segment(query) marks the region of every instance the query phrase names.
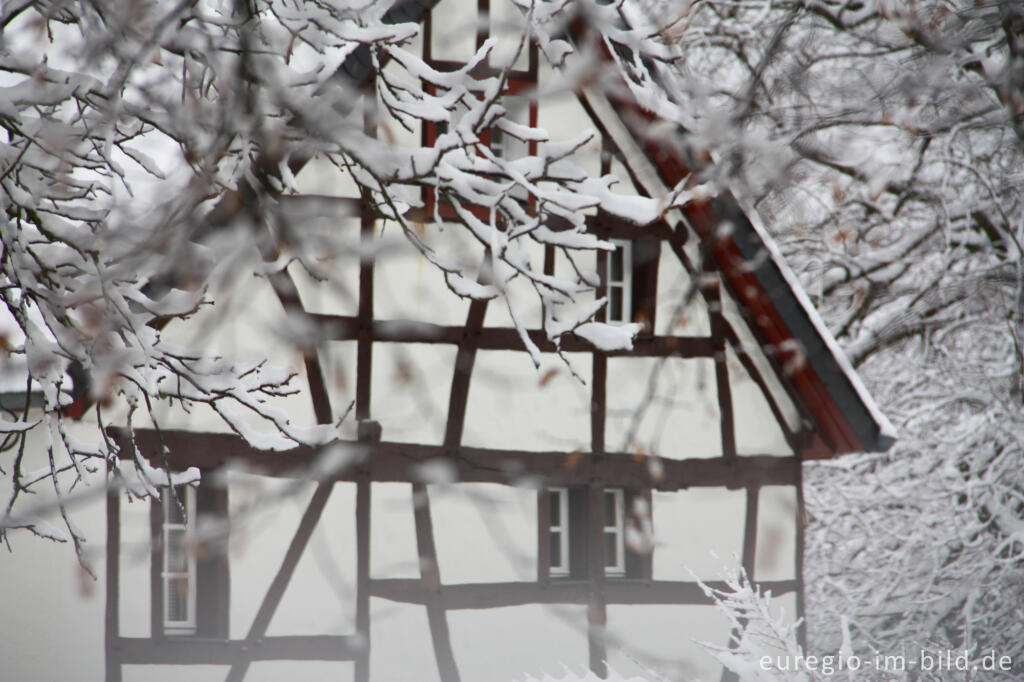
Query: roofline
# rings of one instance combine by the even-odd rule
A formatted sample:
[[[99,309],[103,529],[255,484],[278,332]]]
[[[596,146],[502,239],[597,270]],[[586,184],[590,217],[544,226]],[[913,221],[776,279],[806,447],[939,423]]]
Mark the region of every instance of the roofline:
[[[694,201],[682,209],[691,224],[711,250],[735,298],[755,316],[750,328],[764,345],[773,345],[786,377],[817,422],[818,436],[800,455],[806,459],[824,459],[836,454],[887,450],[895,441],[896,431],[874,401],[797,280],[753,209],[744,206],[726,189],[708,202]],[[607,92],[618,119],[632,134],[669,189],[689,179],[691,172],[681,151],[668,140],[650,138],[651,123],[663,119],[642,104],[642,100],[614,52],[602,41],[605,58],[617,65],[620,84]]]
[[[732,241],[746,262],[756,264],[752,272],[788,330],[790,336],[802,344],[805,359],[847,422],[860,447],[838,451],[883,451],[888,449],[896,440],[896,430],[874,401],[783,257],[777,245],[760,222],[759,216],[752,209],[744,207],[729,191],[712,200],[712,209],[721,221],[717,231],[730,234]],[[730,230],[722,230],[720,225],[726,221]]]

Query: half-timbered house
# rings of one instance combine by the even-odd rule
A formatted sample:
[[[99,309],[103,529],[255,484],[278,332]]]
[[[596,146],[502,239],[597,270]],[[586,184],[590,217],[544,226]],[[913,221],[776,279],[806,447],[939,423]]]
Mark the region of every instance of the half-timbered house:
[[[501,303],[453,293],[438,270],[425,266],[343,174],[312,159],[298,176],[301,187],[339,207],[328,228],[347,233],[362,256],[340,261],[330,286],[293,269],[265,283],[244,283],[246,306],[226,329],[242,349],[266,350],[271,328],[294,325],[316,337],[299,363],[305,389],[287,405],[328,424],[352,402],[345,438],[331,452],[302,447],[283,452],[261,450],[192,416],[169,414],[160,431],[135,432],[142,455],[176,470],[198,467],[203,482],[171,489],[148,505],[126,504],[115,491],[107,497],[106,679],[175,679],[190,665],[189,679],[505,680],[571,668],[631,672],[645,666],[678,679],[721,674],[698,651],[694,638],[726,645],[730,631],[696,581],[715,584],[722,566],[737,563],[793,617],[802,613],[801,462],[889,446],[891,432],[753,212],[725,190],[673,209],[644,225],[600,210],[586,216],[587,230],[616,246],[569,258],[540,244],[533,256],[548,274],[598,273],[599,321],[639,325],[630,349],[610,349],[583,334],[563,336],[557,347],[542,330],[540,306],[517,321]],[[531,38],[505,75],[502,105],[525,123],[564,140],[589,127],[597,133],[573,153],[573,162],[595,175],[616,174],[623,192],[663,198],[687,179],[688,162],[642,91],[642,59],[587,26],[584,16],[564,21],[563,48]],[[491,59],[476,68],[495,72],[525,9],[505,0],[397,2],[387,20],[420,23],[417,53],[435,71],[460,69],[489,36],[500,39]],[[544,142],[518,138],[512,125],[480,131],[492,154],[512,159]],[[422,189],[424,237],[458,215],[434,190]],[[411,132],[383,121],[377,130],[412,145],[431,146],[447,126],[425,121]],[[349,79],[362,83],[374,67],[367,50],[356,49],[340,68]],[[588,67],[580,59],[600,62],[601,88],[564,75]]]

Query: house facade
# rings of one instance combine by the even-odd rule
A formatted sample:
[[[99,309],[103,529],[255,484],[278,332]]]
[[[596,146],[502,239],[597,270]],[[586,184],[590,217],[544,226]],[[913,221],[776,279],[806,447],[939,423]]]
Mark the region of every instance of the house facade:
[[[201,474],[201,482],[163,489],[159,501],[129,504],[114,490],[106,497],[105,654],[107,680],[179,678],[185,665],[190,679],[502,680],[588,669],[600,675],[654,670],[671,679],[717,679],[722,673],[693,640],[727,645],[730,630],[698,583],[717,585],[722,569],[738,565],[794,619],[802,612],[802,461],[888,447],[893,435],[752,212],[725,191],[686,203],[645,224],[598,209],[585,215],[586,231],[615,247],[567,255],[549,244],[535,243],[529,259],[555,278],[594,272],[598,291],[571,304],[582,308],[606,297],[597,321],[637,327],[630,348],[610,348],[593,336],[566,334],[556,345],[544,331],[542,306],[513,308],[446,281],[360,193],[344,172],[313,160],[297,175],[301,191],[337,212],[320,211],[310,227],[348,234],[355,254],[334,258],[326,284],[296,266],[234,292],[240,302],[216,328],[230,346],[295,364],[304,390],[282,403],[294,417],[330,425],[343,413],[342,439],[328,448],[258,449],[206,416],[167,411],[160,430],[140,430],[121,456]],[[588,33],[585,17],[567,18],[561,39],[576,50],[569,54],[542,40],[529,40],[517,54],[524,9],[501,0],[396,3],[390,21],[420,23],[416,55],[437,72],[462,68],[491,37],[497,46],[477,71],[504,74],[503,107],[556,141],[595,131],[569,158],[592,176],[616,175],[622,196],[668,197],[690,173],[672,140],[646,135],[664,122],[645,105],[632,74],[640,61],[606,35]],[[419,239],[443,241],[452,258],[473,258],[473,243],[460,250],[459,214],[437,188],[420,190]],[[534,152],[543,141],[519,138],[513,125],[480,131],[480,142],[501,159]],[[432,146],[456,121],[404,128],[384,117],[375,131],[407,146]],[[602,78],[619,79],[612,87],[593,88],[578,77],[582,59],[605,60]],[[359,83],[372,65],[357,49],[339,70]],[[275,335],[295,330],[309,340],[299,355]],[[511,280],[505,295],[529,301],[529,283]],[[163,332],[186,337],[202,327],[201,318]],[[554,215],[549,228],[569,231]]]

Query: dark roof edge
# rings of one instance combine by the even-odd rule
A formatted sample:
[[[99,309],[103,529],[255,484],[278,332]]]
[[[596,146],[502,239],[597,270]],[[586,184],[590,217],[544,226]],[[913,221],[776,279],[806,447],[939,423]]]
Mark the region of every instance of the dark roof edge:
[[[785,262],[777,246],[762,226],[754,224],[759,220],[752,208],[745,209],[731,192],[724,191],[710,203],[719,220],[730,224],[731,236],[745,260],[755,265],[752,272],[794,338],[803,345],[807,361],[845,417],[866,451],[886,451],[896,440],[895,429],[879,408],[850,364],[841,348],[823,322],[793,273]]]

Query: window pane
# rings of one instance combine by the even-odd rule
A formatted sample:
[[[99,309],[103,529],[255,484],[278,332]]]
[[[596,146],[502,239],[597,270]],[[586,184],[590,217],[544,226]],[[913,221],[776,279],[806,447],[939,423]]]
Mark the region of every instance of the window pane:
[[[188,582],[187,578],[181,577],[171,577],[166,580],[167,597],[166,612],[166,622],[187,622],[189,619],[188,606]]]
[[[562,525],[561,514],[561,493],[558,491],[551,491],[549,494],[550,506],[549,517],[550,519],[550,527],[559,527]]]
[[[550,535],[550,566],[555,567],[563,567],[563,562],[561,554],[561,532],[552,532]]]
[[[609,290],[608,319],[612,321],[621,321],[623,318],[623,292],[621,287],[611,287]]]
[[[616,533],[605,532],[605,554],[604,563],[605,567],[614,567],[618,565],[617,547],[618,545]]]
[[[168,529],[167,538],[167,546],[165,549],[167,570],[173,572],[183,572],[188,570],[187,553],[185,545],[186,531],[183,529]]]
[[[605,491],[604,496],[604,527],[612,527],[617,526],[617,515],[616,494],[612,491]]]
[[[623,279],[623,250],[621,247],[617,247],[615,251],[611,252],[609,256],[609,282],[621,282]]]
[[[163,502],[165,518],[165,523],[178,524],[185,524],[185,518],[183,512],[183,507],[185,503],[186,490],[182,487],[178,487],[173,491],[167,488],[163,492]]]

